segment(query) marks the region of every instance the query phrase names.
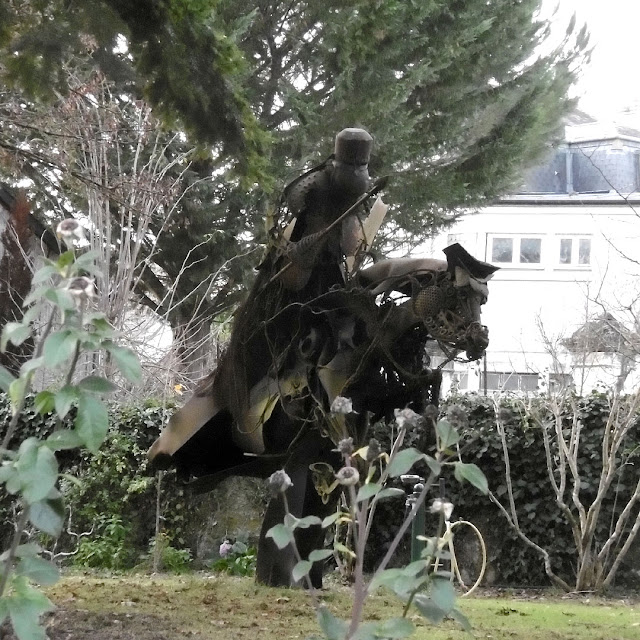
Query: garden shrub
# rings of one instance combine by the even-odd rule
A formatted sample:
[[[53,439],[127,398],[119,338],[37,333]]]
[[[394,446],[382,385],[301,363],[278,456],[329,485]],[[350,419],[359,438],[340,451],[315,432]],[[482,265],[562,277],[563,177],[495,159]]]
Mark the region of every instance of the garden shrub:
[[[146,452],[162,428],[166,411],[160,406],[149,403],[141,406],[110,406],[110,426],[108,434],[99,452],[92,454],[87,451],[74,450],[58,452],[61,471],[67,475],[60,482],[72,519],[72,531],[76,534],[93,530],[92,535],[83,538],[74,562],[87,566],[114,569],[130,568],[138,564],[148,551],[149,542],[155,534],[156,476],[148,472]],[[163,531],[173,549],[180,552],[185,545],[184,526],[188,499],[183,488],[173,480],[174,472],[167,473],[162,485],[161,506],[163,513]],[[34,411],[31,396],[17,430],[17,436],[22,439],[32,435],[45,438],[59,424],[54,416],[41,416]],[[12,533],[12,516],[8,499],[0,499],[0,537],[6,540]],[[64,531],[57,543],[57,551],[74,551],[78,540]],[[0,394],[0,420],[11,412],[10,404],[5,394]],[[117,552],[117,559],[111,562],[106,549]]]
[[[514,494],[521,525],[525,533],[549,552],[559,575],[570,579],[575,573],[576,550],[570,528],[556,504],[547,473],[543,441],[540,429],[523,407],[522,398],[504,396],[500,401],[509,449]],[[495,572],[494,580],[497,584],[519,586],[549,584],[541,557],[517,536],[498,509],[487,497],[465,490],[453,478],[445,476],[445,495],[455,506],[452,520],[463,519],[472,521],[483,530],[489,546],[489,560]],[[459,408],[457,419],[462,438],[459,444],[463,461],[476,463],[487,477],[491,491],[506,504],[507,492],[502,444],[497,430],[493,398],[467,394],[448,398],[441,406],[441,415],[446,415],[452,406]],[[583,477],[600,478],[602,437],[608,414],[607,398],[601,393],[593,393],[577,401],[583,426],[579,462]],[[609,536],[610,517],[616,503],[619,510],[631,494],[637,481],[637,470],[640,465],[640,426],[636,425],[623,454],[630,464],[623,466],[614,484],[614,489],[604,502],[604,510],[596,536],[599,543]],[[367,556],[367,564],[370,570],[382,555],[403,519],[403,506],[401,498],[379,504]],[[383,447],[388,446],[389,435],[383,424],[374,426],[375,437],[380,440]],[[585,482],[581,488],[581,497],[588,502],[595,497],[597,487]],[[545,412],[545,396],[530,398],[532,411]],[[423,437],[423,430],[419,428],[408,434],[407,446],[415,446]],[[399,551],[396,563],[406,562],[409,551],[409,539]],[[618,582],[629,581],[633,576],[628,567],[618,573]]]
[[[103,568],[112,568],[101,550],[109,546],[116,549],[119,567],[132,567],[147,557],[155,532],[156,480],[146,469],[146,452],[163,425],[164,412],[161,407],[149,404],[141,406],[112,406],[110,432],[99,454],[93,455],[74,450],[58,452],[62,470],[78,478],[80,486],[68,479],[62,482],[72,513],[74,532],[88,531],[95,524],[94,535],[81,543],[82,554],[74,562],[90,557],[90,563],[105,557]],[[570,577],[574,571],[575,550],[571,533],[555,502],[548,480],[540,429],[523,409],[521,398],[504,397],[501,401],[511,460],[514,494],[524,531],[550,553],[560,575]],[[455,504],[453,519],[468,519],[480,526],[490,524],[487,531],[495,544],[489,548],[491,564],[496,571],[495,582],[505,585],[548,585],[540,557],[517,537],[493,503],[486,497],[462,490],[453,478],[445,477],[446,496]],[[486,475],[491,490],[500,498],[506,498],[502,445],[495,424],[495,411],[492,398],[469,394],[450,398],[442,404],[441,413],[446,414],[452,404],[460,407],[462,460],[477,463]],[[168,571],[189,565],[185,526],[195,500],[175,479],[173,472],[168,472],[163,481],[162,492],[164,563]],[[599,477],[602,435],[608,412],[606,396],[595,393],[579,400],[580,417],[584,424],[579,462],[584,477]],[[404,502],[402,498],[392,498],[379,504],[366,558],[370,570],[386,550],[403,518]],[[610,515],[617,499],[619,505],[632,490],[640,463],[640,428],[637,424],[624,453],[632,464],[624,466],[615,484],[615,491],[605,502],[605,509]],[[24,413],[17,433],[20,438],[36,435],[45,438],[57,424],[55,417],[38,415],[29,404]],[[429,451],[430,444],[425,438],[429,430],[419,425],[409,430],[404,444]],[[0,535],[5,541],[12,531],[12,514],[7,497],[0,499]],[[392,436],[384,422],[373,426],[371,435],[388,448]],[[231,570],[250,573],[253,560],[250,554],[240,554],[240,563]],[[0,423],[10,415],[9,401],[0,394]],[[399,550],[395,564],[402,564],[408,557],[409,539]],[[608,534],[608,518],[603,517],[597,535],[600,541]],[[57,549],[66,550],[74,547],[76,541],[62,536]],[[533,410],[544,411],[544,395],[531,400]],[[585,483],[581,494],[586,498],[597,489]],[[120,538],[115,534],[121,525],[128,534]],[[620,582],[630,575],[623,570],[618,574]]]

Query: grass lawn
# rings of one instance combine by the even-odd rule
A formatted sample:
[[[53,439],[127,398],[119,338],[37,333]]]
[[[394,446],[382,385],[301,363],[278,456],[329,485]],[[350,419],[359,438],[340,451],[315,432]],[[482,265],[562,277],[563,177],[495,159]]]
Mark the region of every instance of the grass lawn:
[[[48,589],[48,595],[59,608],[46,622],[51,639],[91,640],[176,640],[180,638],[227,640],[243,639],[268,640],[302,639],[319,632],[308,595],[303,590],[275,589],[257,586],[251,578],[235,578],[221,575],[155,576],[128,575],[111,577],[74,574],[65,577],[55,586]],[[459,601],[459,606],[472,622],[475,637],[496,640],[619,640],[640,640],[640,599],[565,598],[555,594],[519,599],[515,597],[476,597]],[[417,616],[411,616],[419,628],[413,639],[456,640],[471,637],[450,621],[434,628]],[[377,620],[400,615],[401,609],[393,595],[380,592],[371,598],[366,613],[367,620]],[[322,595],[324,602],[338,616],[347,617],[350,605],[349,588],[332,584]]]

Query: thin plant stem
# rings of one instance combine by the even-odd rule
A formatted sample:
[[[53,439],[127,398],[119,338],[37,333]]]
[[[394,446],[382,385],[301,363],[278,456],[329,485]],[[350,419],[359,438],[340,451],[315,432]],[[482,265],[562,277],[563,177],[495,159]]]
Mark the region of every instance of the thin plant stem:
[[[28,517],[28,506],[23,505],[23,510],[19,518],[9,551],[8,557],[5,561],[4,568],[0,582],[0,596],[2,598],[11,573],[11,569],[16,556],[17,551],[22,535],[27,523]]]
[[[422,505],[435,480],[436,475],[432,472],[426,480],[423,489],[415,503],[414,503],[410,512],[403,522],[376,571],[375,572],[372,579],[384,571],[396,550],[400,542],[414,518],[417,511]],[[371,580],[366,588],[367,594]]]
[[[2,443],[2,449],[8,449],[9,443],[17,427],[19,419],[25,405],[27,395],[30,389],[30,383],[34,373],[32,371],[27,374],[26,383],[22,393],[17,402],[13,415]],[[44,343],[51,331],[57,312],[57,308],[52,309],[52,310],[42,335],[37,345],[33,360],[39,358],[42,354]]]
[[[311,582],[309,574],[308,572],[304,577],[305,583],[312,599],[314,608],[317,612],[320,609],[321,605],[320,601],[317,596],[316,591]],[[292,540],[290,543],[294,552],[297,562],[301,562],[302,558],[298,549],[295,539],[295,534],[292,534]],[[283,491],[282,496],[285,512],[287,515],[291,515],[286,495]]]

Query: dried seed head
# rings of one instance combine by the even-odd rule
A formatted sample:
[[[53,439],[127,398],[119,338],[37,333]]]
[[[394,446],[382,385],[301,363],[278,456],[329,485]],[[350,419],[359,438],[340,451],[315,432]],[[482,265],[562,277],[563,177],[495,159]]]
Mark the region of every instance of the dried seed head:
[[[396,408],[394,411],[395,418],[399,428],[411,427],[415,427],[419,424],[421,417],[411,409],[407,408],[401,410]]]
[[[222,543],[219,548],[219,555],[223,558],[231,554],[233,550],[233,546],[231,542],[227,539],[225,539]]]
[[[351,455],[354,450],[353,437],[349,437],[341,440],[339,442],[336,450],[343,455]]]
[[[355,485],[359,482],[359,473],[357,469],[349,466],[345,466],[340,469],[336,474],[336,479],[340,485],[346,486],[350,486]]]
[[[468,423],[468,417],[466,413],[460,405],[454,404],[449,406],[447,410],[447,418],[453,427],[457,429],[465,427]]]
[[[454,506],[451,502],[437,498],[433,500],[433,501],[429,509],[430,513],[437,514],[442,513],[446,520],[450,520]]]
[[[84,276],[71,278],[66,286],[66,290],[77,300],[84,301],[95,297],[96,293],[95,286],[95,281],[91,278]]]
[[[436,421],[439,415],[439,410],[434,404],[430,404],[425,407],[423,414],[426,419]]]
[[[340,396],[337,396],[333,401],[330,408],[330,411],[335,414],[348,414],[353,413],[352,401],[348,398]]]
[[[291,479],[284,469],[281,469],[274,472],[269,478],[267,482],[270,493],[274,496],[276,496],[280,493],[286,492],[293,484]]]
[[[381,447],[379,442],[374,438],[370,439],[367,451],[366,460],[370,463],[376,460],[380,456],[381,452]]]
[[[81,241],[85,239],[84,229],[77,220],[70,218],[62,221],[57,225],[56,232],[57,236],[64,240],[66,242],[72,243],[76,241]]]

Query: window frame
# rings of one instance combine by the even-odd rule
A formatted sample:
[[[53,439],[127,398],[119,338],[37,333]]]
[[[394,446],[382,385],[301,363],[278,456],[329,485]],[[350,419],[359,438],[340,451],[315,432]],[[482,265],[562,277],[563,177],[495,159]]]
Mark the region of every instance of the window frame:
[[[593,250],[593,236],[584,234],[559,234],[555,236],[554,259],[553,268],[561,270],[588,270],[592,269]],[[571,261],[568,263],[560,263],[561,251],[561,244],[563,240],[571,240]],[[589,262],[585,264],[579,264],[580,246],[580,240],[589,240]]]
[[[487,233],[487,261],[498,266],[502,269],[512,269],[543,270],[545,267],[546,250],[545,247],[545,234],[537,233]],[[529,262],[520,262],[521,248],[521,241],[530,239],[540,241],[540,262],[535,263]],[[512,239],[512,262],[500,262],[493,259],[493,243],[495,239]],[[517,257],[517,261],[513,260]]]

